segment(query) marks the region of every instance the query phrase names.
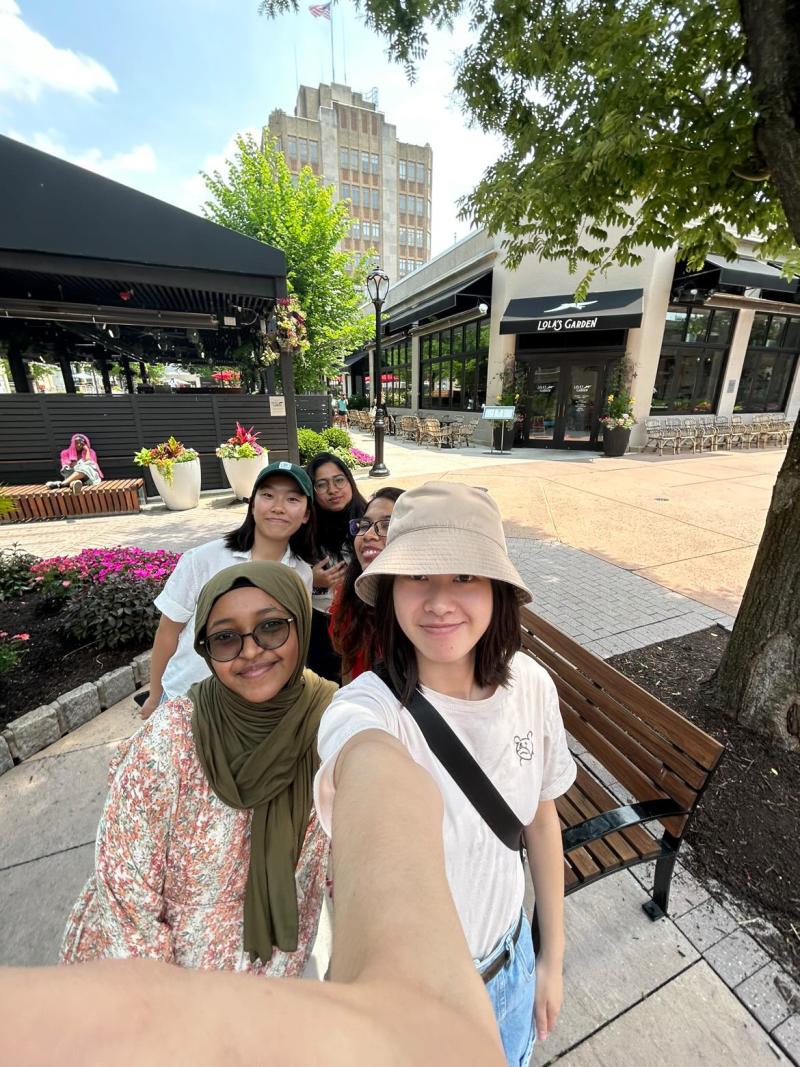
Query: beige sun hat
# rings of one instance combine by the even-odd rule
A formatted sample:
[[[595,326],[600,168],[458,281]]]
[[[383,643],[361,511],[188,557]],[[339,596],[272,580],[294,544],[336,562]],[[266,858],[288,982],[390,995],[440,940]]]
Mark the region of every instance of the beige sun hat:
[[[356,592],[363,601],[374,606],[380,576],[455,574],[468,574],[506,582],[515,588],[520,603],[527,603],[533,597],[508,557],[500,510],[487,491],[457,483],[431,482],[403,493],[395,504],[388,531],[386,546],[356,581]]]

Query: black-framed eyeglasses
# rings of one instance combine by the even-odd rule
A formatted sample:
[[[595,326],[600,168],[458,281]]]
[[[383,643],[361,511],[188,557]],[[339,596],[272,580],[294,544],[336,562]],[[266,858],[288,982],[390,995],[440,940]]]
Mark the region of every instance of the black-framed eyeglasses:
[[[383,540],[387,539],[386,538],[390,522],[390,517],[383,517],[373,522],[367,518],[355,519],[350,520],[349,525],[349,530],[351,537],[366,535],[370,529],[374,529],[377,537]]]
[[[320,493],[328,492],[330,488],[341,489],[348,483],[348,478],[344,475],[339,475],[329,479],[322,479],[314,482],[314,490]]]
[[[250,636],[260,648],[266,650],[274,650],[285,644],[289,637],[291,623],[295,621],[292,617],[278,619],[268,619],[257,624],[253,631],[246,633],[230,630],[221,630],[203,639],[201,643],[205,646],[211,659],[218,662],[230,662],[239,656],[243,650],[245,639]]]

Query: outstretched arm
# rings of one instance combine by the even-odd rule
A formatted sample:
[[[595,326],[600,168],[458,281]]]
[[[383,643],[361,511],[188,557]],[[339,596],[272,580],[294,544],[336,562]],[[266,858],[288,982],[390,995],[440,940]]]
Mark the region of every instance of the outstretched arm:
[[[0,1002],[15,1024],[6,1037],[7,1058],[18,1067],[89,1067],[192,1064],[196,1067],[258,1063],[268,1067],[350,1067],[355,1063],[417,1067],[503,1067],[504,1062],[488,998],[472,963],[449,892],[444,870],[441,799],[433,782],[391,738],[367,733],[341,753],[334,813],[334,870],[336,889],[332,981],[327,983],[190,971],[148,961],[108,962],[61,969],[0,969]]]

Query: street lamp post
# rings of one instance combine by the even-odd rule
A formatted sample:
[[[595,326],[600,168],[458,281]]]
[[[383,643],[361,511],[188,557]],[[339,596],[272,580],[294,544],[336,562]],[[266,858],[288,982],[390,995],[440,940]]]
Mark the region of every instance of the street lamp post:
[[[374,463],[370,471],[370,477],[387,477],[390,473],[383,460],[385,424],[385,409],[383,405],[382,388],[381,315],[381,309],[389,288],[389,276],[379,268],[374,268],[367,276],[367,290],[375,308],[375,344],[374,371],[377,383],[376,413],[374,423]]]

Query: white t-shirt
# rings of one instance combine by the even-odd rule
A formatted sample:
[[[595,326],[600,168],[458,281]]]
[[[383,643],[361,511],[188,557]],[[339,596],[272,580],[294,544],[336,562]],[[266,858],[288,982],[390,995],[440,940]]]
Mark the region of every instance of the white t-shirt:
[[[315,806],[322,826],[330,836],[334,795],[333,775],[338,754],[348,740],[361,731],[381,728],[402,742],[416,762],[430,773],[444,798],[443,830],[447,878],[474,959],[486,956],[518,917],[523,901],[525,882],[520,857],[499,840],[430,750],[415,720],[374,673],[367,671],[337,693],[322,718],[317,740],[321,764],[315,780]],[[487,699],[475,701],[455,699],[424,688],[423,692],[462,741],[523,824],[531,824],[540,800],[553,800],[568,790],[575,778],[576,766],[568,749],[555,686],[546,671],[525,654],[517,653],[512,660],[510,684]]]
[[[189,550],[182,555],[160,594],[154,602],[158,610],[173,622],[186,624],[180,634],[176,651],[169,661],[162,679],[162,686],[167,700],[186,695],[191,685],[209,676],[210,672],[205,662],[194,650],[195,609],[200,592],[207,581],[224,569],[251,559],[251,551],[233,551],[226,546],[224,539],[218,539]],[[296,571],[311,594],[312,574],[310,566],[298,557],[288,547],[280,562]]]

